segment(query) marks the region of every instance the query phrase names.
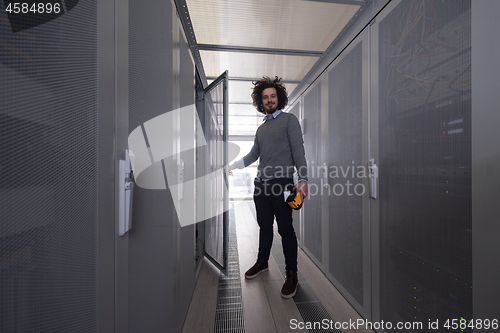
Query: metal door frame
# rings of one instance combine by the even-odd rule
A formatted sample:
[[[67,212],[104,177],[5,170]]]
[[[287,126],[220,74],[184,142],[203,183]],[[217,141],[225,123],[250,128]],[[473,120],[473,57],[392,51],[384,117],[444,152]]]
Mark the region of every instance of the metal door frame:
[[[97,298],[98,310],[97,327],[99,332],[128,332],[128,324],[119,321],[125,316],[128,305],[127,294],[127,281],[126,260],[128,256],[127,246],[128,236],[120,240],[116,223],[117,213],[116,172],[118,161],[124,158],[118,151],[117,147],[124,147],[120,151],[123,155],[127,136],[124,130],[128,124],[128,109],[118,112],[118,102],[128,102],[127,90],[123,88],[127,86],[128,80],[117,87],[117,76],[120,71],[120,78],[128,79],[128,67],[122,65],[128,63],[128,12],[128,3],[120,5],[120,13],[114,1],[104,0],[97,3],[97,27],[98,33],[97,44],[97,76],[100,83],[97,87],[98,128],[97,133],[99,138],[98,151],[98,176],[99,180],[98,193],[98,261],[97,265],[98,277],[98,291]],[[126,53],[118,54],[117,48],[126,49]],[[124,31],[116,29],[118,20]],[[126,274],[120,276],[123,280],[117,281],[118,274]],[[117,35],[120,31],[120,40]],[[120,301],[116,298],[121,295]],[[116,64],[121,60],[121,65]]]
[[[217,267],[224,275],[228,275],[228,262],[229,240],[228,242],[229,235],[228,231],[229,213],[228,177],[227,173],[228,157],[228,94],[227,90],[228,82],[228,71],[226,70],[206,88],[203,89],[203,96],[204,96],[220,84],[223,84],[223,121],[222,125],[223,129],[223,140],[222,144],[223,150],[223,166],[224,184],[226,188],[226,191],[223,190],[224,197],[223,198],[223,238],[222,242],[223,250],[223,259],[221,263],[209,253],[206,250],[206,244],[204,243],[203,255]],[[205,118],[207,115],[205,112]],[[204,222],[206,225],[207,221]],[[204,101],[205,97],[203,97]]]
[[[377,16],[376,20],[369,27],[370,56],[369,65],[369,114],[369,159],[373,158],[376,164],[380,164],[379,145],[379,65],[379,23],[400,4],[402,0],[391,0]],[[380,285],[381,274],[380,267],[380,203],[378,199],[370,198],[370,250],[371,280],[371,322],[381,322],[381,315],[380,300],[381,302]],[[379,181],[377,178],[377,192],[379,188]],[[377,330],[381,332],[387,332],[384,330]]]

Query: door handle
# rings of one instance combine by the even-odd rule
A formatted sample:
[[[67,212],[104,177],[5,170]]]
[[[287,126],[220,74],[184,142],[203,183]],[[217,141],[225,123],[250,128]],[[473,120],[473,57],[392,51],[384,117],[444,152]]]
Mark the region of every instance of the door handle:
[[[328,167],[325,162],[320,168],[324,171],[323,178],[323,186],[325,189],[329,188],[328,179]]]
[[[370,188],[370,195],[373,199],[377,199],[377,192],[378,172],[378,168],[373,158],[369,160],[369,168]]]
[[[132,212],[134,184],[134,179],[132,166],[133,164],[134,158],[133,154],[129,154],[129,150],[125,150],[125,160],[119,160],[119,212],[118,217],[119,221],[118,225],[119,236],[122,236],[130,230],[132,221]]]
[[[178,190],[178,200],[182,200],[183,196],[183,192],[184,176],[184,167],[185,165],[183,160],[181,159],[179,159],[177,164],[178,172],[178,185],[179,183]]]

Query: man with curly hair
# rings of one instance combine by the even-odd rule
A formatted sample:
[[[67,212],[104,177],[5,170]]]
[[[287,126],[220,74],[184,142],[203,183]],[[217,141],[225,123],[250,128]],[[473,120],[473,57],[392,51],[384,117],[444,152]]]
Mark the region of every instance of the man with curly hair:
[[[247,279],[255,278],[264,271],[268,270],[268,262],[273,239],[273,226],[275,217],[281,237],[286,266],[286,279],[281,291],[282,298],[292,298],[296,293],[298,283],[297,270],[297,240],[292,221],[292,209],[285,201],[285,188],[289,186],[300,190],[303,199],[307,196],[307,169],[302,134],[299,122],[296,116],[290,113],[284,113],[283,108],[289,103],[286,89],[277,76],[273,79],[264,76],[263,79],[253,83],[252,100],[257,110],[265,115],[263,122],[257,130],[253,146],[250,152],[244,157],[230,166],[230,173],[234,168],[241,169],[253,163],[260,158],[255,183],[254,199],[259,227],[259,248],[256,264],[244,274]],[[293,187],[293,176],[296,168],[298,175],[298,183]]]

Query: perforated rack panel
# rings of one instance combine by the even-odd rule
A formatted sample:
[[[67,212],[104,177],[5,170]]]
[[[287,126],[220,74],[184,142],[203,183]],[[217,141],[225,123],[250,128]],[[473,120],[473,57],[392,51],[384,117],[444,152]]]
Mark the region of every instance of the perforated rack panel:
[[[383,320],[425,322],[438,319],[443,323],[448,319],[472,319],[472,218],[471,175],[470,24],[470,1],[443,1],[403,1],[379,22],[379,75],[380,191],[380,206],[381,316]]]
[[[321,136],[318,134],[321,133],[321,82],[319,82],[303,97],[303,104],[305,117],[304,147],[309,170],[308,179],[309,194],[304,203],[304,232],[302,236],[305,248],[307,248],[317,260],[322,261],[322,228],[321,195],[322,186],[321,182],[322,178],[318,172],[318,168],[321,164]]]
[[[0,11],[0,157],[0,209],[1,213],[0,234],[0,264],[1,272],[0,295],[0,332],[92,332],[97,330],[97,192],[98,188],[97,159],[97,2],[91,0],[80,2],[70,11],[48,22],[20,32],[12,33],[5,10]]]
[[[363,178],[357,176],[364,176],[358,172],[364,167],[362,160],[362,140],[363,136],[362,115],[362,43],[358,43],[343,59],[336,64],[328,74],[329,82],[329,124],[328,138],[329,174],[334,177],[329,177],[330,192],[328,196],[329,226],[329,271],[349,292],[359,303],[363,306],[363,248],[369,244],[363,244],[363,196],[369,191],[362,183]],[[335,167],[340,169],[337,176]]]

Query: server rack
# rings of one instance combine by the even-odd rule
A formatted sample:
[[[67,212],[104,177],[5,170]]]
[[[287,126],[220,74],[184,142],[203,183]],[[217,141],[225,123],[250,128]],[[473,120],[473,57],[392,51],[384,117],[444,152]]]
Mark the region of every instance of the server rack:
[[[372,11],[377,16],[349,41],[338,43],[345,45],[331,64],[297,100],[302,104],[304,119],[304,137],[310,170],[310,186],[323,190],[323,195],[311,195],[304,208],[301,246],[332,282],[364,317],[373,322],[421,322],[423,327],[413,326],[415,331],[430,331],[428,321],[438,319],[442,325],[449,319],[473,319],[472,241],[471,48],[471,3],[467,1],[392,1],[379,13]],[[350,194],[339,190],[348,180],[352,186]]]
[[[0,330],[7,332],[46,332],[89,331],[116,332],[181,330],[193,290],[196,273],[194,225],[180,228],[171,195],[166,191],[150,190],[138,187],[134,196],[132,229],[120,237],[118,231],[119,161],[124,160],[128,134],[154,117],[183,106],[194,105],[194,63],[173,3],[161,1],[105,1],[67,1],[63,14],[25,30],[13,29],[5,11],[1,12],[0,76],[3,93],[0,103],[0,148],[2,152],[0,190],[2,221],[0,228],[1,285]],[[186,177],[194,177],[195,161],[194,157],[186,160]],[[23,23],[33,23],[27,15]]]

